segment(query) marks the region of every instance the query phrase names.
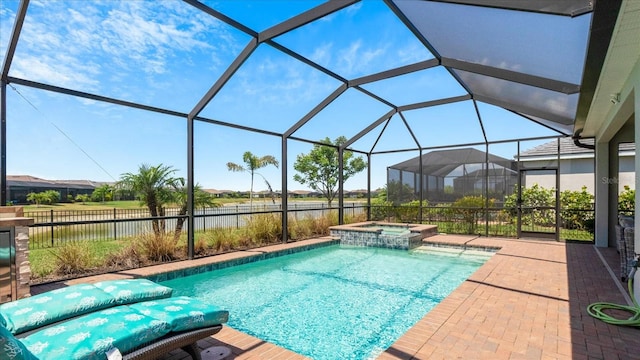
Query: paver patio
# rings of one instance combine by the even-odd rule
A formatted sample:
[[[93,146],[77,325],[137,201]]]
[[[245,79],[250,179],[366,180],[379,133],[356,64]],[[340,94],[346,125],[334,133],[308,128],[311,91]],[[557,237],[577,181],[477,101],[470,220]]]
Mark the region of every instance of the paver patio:
[[[620,283],[618,274],[609,271],[619,269],[616,249],[599,249],[590,244],[565,243],[543,240],[521,240],[451,235],[438,235],[429,239],[429,243],[501,248],[493,257],[382,354],[380,359],[640,359],[640,329],[610,325],[590,317],[585,310],[588,304],[599,301],[627,304],[623,291],[627,285]],[[226,359],[305,359],[302,356],[225,326],[220,333],[198,343],[203,348],[216,345],[228,346],[233,354]],[[268,252],[326,241],[330,238],[322,238],[187,261],[68,281],[64,284],[50,284],[33,287],[32,292],[37,293],[68,284],[80,282],[92,282],[114,278],[146,276],[163,271],[195,266],[249,255],[258,251]],[[165,356],[165,360],[189,359],[188,355],[179,349]]]

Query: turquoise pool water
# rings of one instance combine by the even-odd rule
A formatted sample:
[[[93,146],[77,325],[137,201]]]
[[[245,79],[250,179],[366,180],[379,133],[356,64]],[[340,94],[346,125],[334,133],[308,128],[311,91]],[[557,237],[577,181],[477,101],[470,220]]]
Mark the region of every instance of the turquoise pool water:
[[[355,359],[373,359],[387,348],[487,260],[489,256],[476,253],[471,255],[418,251],[411,252],[378,248],[351,247],[334,245],[298,253],[162,282],[162,284],[174,288],[174,294],[195,296],[230,310],[229,326],[316,360]]]

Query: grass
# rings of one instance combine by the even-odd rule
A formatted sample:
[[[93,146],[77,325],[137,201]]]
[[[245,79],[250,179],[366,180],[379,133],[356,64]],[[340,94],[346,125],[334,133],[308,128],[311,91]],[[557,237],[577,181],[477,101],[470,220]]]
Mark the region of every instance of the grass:
[[[34,278],[42,278],[50,275],[54,273],[56,269],[55,255],[54,254],[59,248],[53,248],[31,249],[29,252],[29,258],[31,265],[31,273]],[[130,242],[128,241],[93,241],[88,242],[89,252],[89,267],[97,267],[101,266],[109,255],[117,252],[124,246]]]
[[[186,258],[186,233],[184,232],[176,243],[172,234],[160,237],[148,232],[130,238],[116,241],[68,241],[64,246],[34,249],[30,250],[32,278],[36,283],[55,280],[56,276],[63,277],[70,274],[81,275],[87,272],[102,273],[125,268],[137,267]],[[238,229],[214,229],[204,232],[196,232],[194,249],[197,256],[207,256],[235,250],[249,249],[281,242],[282,235],[281,214],[255,214],[247,218],[246,226]],[[302,219],[289,218],[288,225],[292,240],[301,240],[317,236],[328,235],[330,225],[337,225],[337,212],[333,211],[323,216],[317,217],[306,216]],[[363,215],[358,217],[345,217],[346,222],[364,221]]]

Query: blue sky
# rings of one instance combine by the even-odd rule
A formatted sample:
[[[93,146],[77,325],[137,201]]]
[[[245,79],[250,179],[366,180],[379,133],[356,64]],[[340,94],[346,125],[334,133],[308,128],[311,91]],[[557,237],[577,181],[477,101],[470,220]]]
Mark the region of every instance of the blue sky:
[[[9,75],[11,76],[186,113],[190,112],[250,40],[249,36],[180,1],[32,1]],[[179,175],[186,176],[186,119],[137,110],[11,84],[7,91],[8,175],[31,175],[48,179],[87,179],[112,182],[127,172],[135,172],[141,163],[173,165]],[[359,3],[274,39],[279,43],[350,80],[433,57],[383,2],[370,0]],[[200,115],[204,117],[280,133],[287,130],[341,84],[336,80],[265,44],[261,44]],[[228,172],[226,162],[241,163],[244,151],[281,158],[281,138],[197,121],[195,127],[195,181],[205,188],[247,190],[251,184],[247,174]],[[405,112],[405,118],[423,147],[482,142],[482,134],[472,102],[463,102]],[[295,133],[296,137],[314,140],[342,135],[350,138],[391,109],[354,89],[350,89]],[[439,67],[362,86],[399,105],[466,94],[444,69]],[[315,1],[204,1],[204,3],[259,32],[321,3]],[[489,140],[555,135],[551,131],[494,106],[479,103]],[[401,118],[396,114],[377,143],[381,126],[354,144],[354,148],[368,152],[375,142],[377,151],[416,147]],[[414,152],[373,156],[372,160],[372,188],[382,187],[386,181],[386,167],[419,154]],[[0,1],[0,56],[4,59],[18,4],[16,0]],[[288,189],[306,189],[293,180],[295,157],[312,149],[309,143],[288,140]],[[277,189],[281,189],[281,172],[269,166],[259,171]],[[516,152],[516,144],[491,146],[490,152],[510,159]],[[366,172],[347,181],[345,189],[366,189]],[[260,178],[254,183],[257,190],[267,189]],[[541,142],[520,145],[525,149]]]

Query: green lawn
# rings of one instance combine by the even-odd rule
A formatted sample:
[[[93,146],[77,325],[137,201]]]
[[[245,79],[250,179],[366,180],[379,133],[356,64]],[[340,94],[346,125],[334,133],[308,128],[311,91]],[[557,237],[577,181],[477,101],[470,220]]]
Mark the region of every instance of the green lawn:
[[[33,277],[38,278],[50,274],[54,271],[55,265],[55,260],[56,248],[39,248],[37,249],[30,249],[29,254],[29,260],[31,264],[31,270]],[[127,244],[129,240],[118,240],[116,241],[93,241],[87,242],[91,250],[92,263],[96,266],[102,265],[107,255],[118,251]]]

